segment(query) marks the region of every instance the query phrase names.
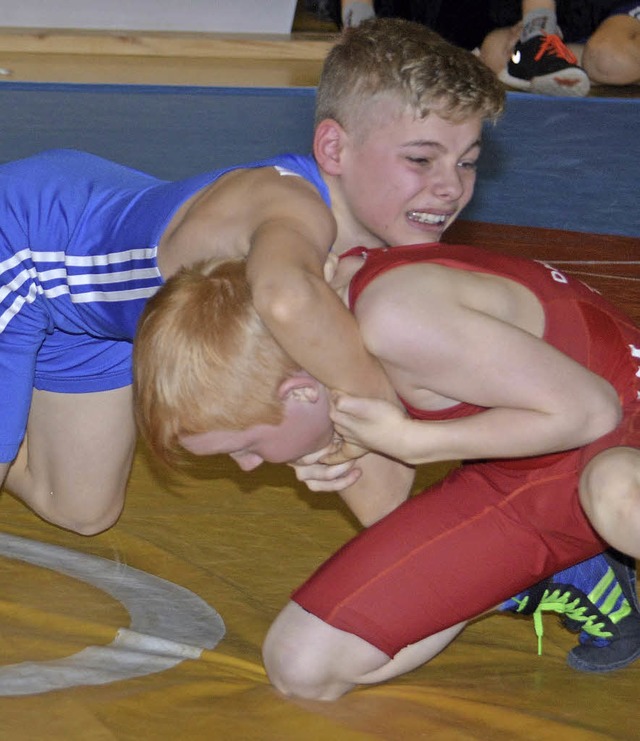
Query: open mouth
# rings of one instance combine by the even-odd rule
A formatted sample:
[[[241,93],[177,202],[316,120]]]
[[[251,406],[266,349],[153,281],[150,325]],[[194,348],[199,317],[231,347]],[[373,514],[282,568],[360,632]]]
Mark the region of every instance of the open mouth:
[[[424,224],[434,226],[439,226],[444,225],[448,217],[446,214],[439,214],[422,211],[409,211],[407,215],[409,220],[420,224]]]

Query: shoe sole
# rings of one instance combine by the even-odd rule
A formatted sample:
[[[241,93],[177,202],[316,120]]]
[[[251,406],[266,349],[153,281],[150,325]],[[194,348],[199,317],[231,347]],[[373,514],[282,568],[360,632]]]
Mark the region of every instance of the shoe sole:
[[[527,91],[538,94],[554,96],[583,97],[587,96],[590,90],[590,80],[584,71],[580,69],[568,70],[534,78],[527,80],[511,76],[505,68],[498,75],[499,80],[503,83],[518,90]]]
[[[590,673],[606,673],[624,668],[640,658],[640,620],[638,620],[630,635],[620,637],[612,643],[610,648],[620,650],[621,641],[630,642],[636,646],[626,655],[612,661],[607,659],[607,652],[610,647],[599,647],[577,646],[568,653],[566,661],[569,666],[578,671]],[[592,659],[581,656],[581,653],[591,653]]]
[[[527,80],[519,78],[514,77],[510,75],[507,69],[503,69],[498,75],[499,80],[503,83],[511,87],[515,88],[519,90],[530,90],[531,86],[531,80]]]
[[[590,82],[588,77],[584,71],[579,69],[574,69],[532,78],[530,89],[533,93],[555,96],[584,97],[590,92]]]
[[[617,581],[635,613],[623,619],[619,625],[620,635],[610,646],[598,647],[586,645],[579,645],[569,652],[566,660],[568,665],[575,670],[591,673],[605,673],[624,668],[640,658],[640,601],[638,597],[636,583],[636,565],[634,560],[630,557],[615,551],[605,551],[604,556],[615,575]],[[611,660],[608,655],[620,652],[623,643],[628,643],[635,647],[627,655]],[[590,654],[592,661],[588,658]]]

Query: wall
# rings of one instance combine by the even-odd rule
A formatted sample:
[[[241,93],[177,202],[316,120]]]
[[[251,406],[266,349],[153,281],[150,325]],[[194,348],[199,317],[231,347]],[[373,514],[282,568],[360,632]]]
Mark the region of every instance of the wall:
[[[24,28],[171,31],[219,33],[290,34],[297,0],[183,0],[179,2],[173,0],[74,0],[0,0],[0,19],[3,28]]]

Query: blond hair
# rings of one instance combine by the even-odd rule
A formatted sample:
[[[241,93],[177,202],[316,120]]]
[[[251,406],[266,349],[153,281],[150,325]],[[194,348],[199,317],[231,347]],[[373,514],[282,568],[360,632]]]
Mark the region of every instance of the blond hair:
[[[345,128],[366,124],[369,117],[367,109],[379,98],[393,96],[420,119],[434,112],[445,119],[460,122],[477,115],[484,120],[495,121],[504,109],[504,88],[490,69],[470,52],[451,44],[424,25],[394,18],[378,18],[366,21],[354,28],[346,28],[326,57],[316,96],[316,124],[325,119],[334,119]]]
[[[277,392],[281,381],[296,368],[292,360],[281,349],[259,318],[253,306],[250,286],[246,278],[244,261],[212,259],[181,269],[149,300],[141,317],[134,342],[134,393],[136,417],[141,435],[155,454],[168,464],[179,462],[181,450],[179,439],[183,436],[215,430],[242,430],[257,424],[279,424],[283,411]]]

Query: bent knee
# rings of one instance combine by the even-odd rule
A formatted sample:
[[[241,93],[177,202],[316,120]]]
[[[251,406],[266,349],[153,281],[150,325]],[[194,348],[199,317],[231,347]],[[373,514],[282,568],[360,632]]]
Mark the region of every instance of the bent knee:
[[[601,452],[588,463],[581,475],[579,488],[581,502],[588,514],[593,514],[605,508],[622,508],[626,509],[635,501],[640,502],[640,451],[634,448],[618,447]]]
[[[624,48],[617,48],[607,42],[601,42],[597,38],[593,38],[586,44],[582,58],[582,66],[593,82],[606,85],[626,85],[635,83],[638,78],[638,59],[635,60],[626,53]]]
[[[40,516],[57,526],[85,536],[90,536],[98,534],[112,527],[120,517],[124,506],[124,491],[107,494],[101,493],[97,497],[95,492],[85,492],[83,496],[56,496],[56,491],[50,491],[42,497],[47,501],[36,511]]]
[[[268,676],[274,687],[285,695],[300,698],[327,701],[336,700],[355,686],[363,675],[389,661],[389,657],[370,644],[354,635],[333,627],[306,611],[295,603],[289,603],[274,622],[265,639],[263,647],[263,661]]]
[[[323,658],[321,650],[304,643],[296,643],[279,635],[275,636],[269,632],[263,646],[263,661],[269,679],[275,688],[284,695],[303,699],[324,700],[335,700],[350,688],[347,685],[340,690],[335,689],[335,678]]]
[[[114,526],[122,513],[123,503],[119,507],[109,509],[109,511],[81,518],[74,518],[74,521],[69,529],[71,529],[78,534],[86,536],[92,536],[103,532]]]

